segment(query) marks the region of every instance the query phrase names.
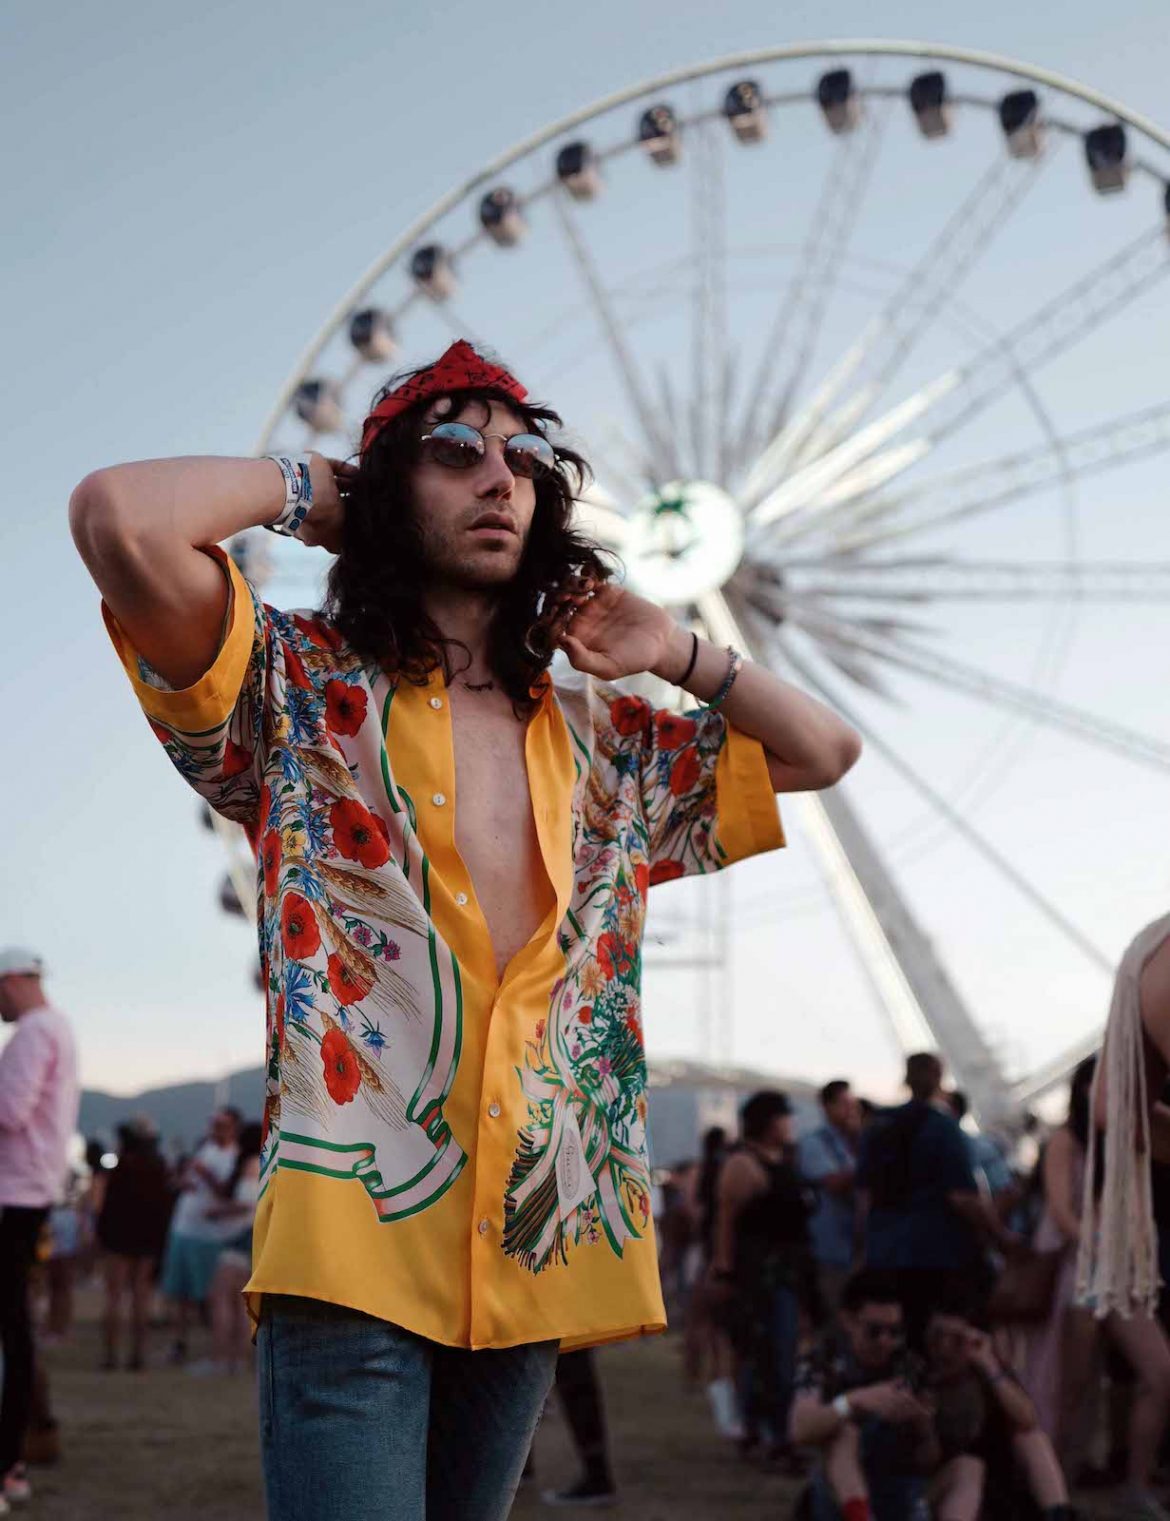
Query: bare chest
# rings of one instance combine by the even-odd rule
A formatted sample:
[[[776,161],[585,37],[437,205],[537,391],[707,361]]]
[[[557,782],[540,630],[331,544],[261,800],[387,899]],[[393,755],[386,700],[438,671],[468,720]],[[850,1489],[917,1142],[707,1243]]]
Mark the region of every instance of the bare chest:
[[[501,976],[511,958],[529,942],[554,902],[535,827],[525,754],[526,724],[514,716],[509,702],[499,693],[461,693],[454,689],[450,701],[452,719],[456,777],[455,842],[470,876],[491,937],[497,972]]]

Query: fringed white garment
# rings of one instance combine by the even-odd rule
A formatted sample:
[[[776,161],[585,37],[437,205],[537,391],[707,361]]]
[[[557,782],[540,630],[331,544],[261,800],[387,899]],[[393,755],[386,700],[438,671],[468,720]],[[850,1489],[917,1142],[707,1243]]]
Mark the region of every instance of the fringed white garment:
[[[1100,1082],[1106,1082],[1106,1139],[1103,1183],[1098,1196],[1093,1184],[1099,1162],[1097,1125],[1090,1123],[1076,1283],[1076,1301],[1102,1318],[1113,1311],[1123,1316],[1156,1312],[1159,1285],[1157,1234],[1154,1221],[1150,1160],[1151,1140],[1139,981],[1147,961],[1170,935],[1170,915],[1143,928],[1125,952],[1117,971],[1102,1053],[1092,1084],[1089,1115],[1095,1116]]]

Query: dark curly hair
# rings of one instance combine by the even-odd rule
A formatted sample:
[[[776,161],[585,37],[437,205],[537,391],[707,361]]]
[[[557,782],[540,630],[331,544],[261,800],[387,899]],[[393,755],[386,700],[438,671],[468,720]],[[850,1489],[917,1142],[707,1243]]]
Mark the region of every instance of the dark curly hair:
[[[423,610],[422,593],[428,578],[410,492],[411,473],[419,458],[423,421],[436,396],[417,402],[384,425],[362,456],[347,499],[340,551],[328,577],[324,613],[361,657],[419,685],[439,666],[448,682],[453,674],[452,653],[467,646],[445,637]],[[556,464],[552,472],[535,480],[535,508],[522,559],[513,581],[501,587],[487,652],[491,670],[522,716],[536,707],[530,690],[541,683],[553,656],[571,595],[585,584],[600,584],[614,573],[599,548],[570,526],[573,502],[592,477],[587,461],[576,451],[554,441]],[[531,431],[542,435],[561,427],[560,415],[546,406],[518,402],[502,390],[477,388],[446,393],[454,416],[471,402],[502,403]],[[376,395],[374,405],[413,374],[418,370],[395,376]]]

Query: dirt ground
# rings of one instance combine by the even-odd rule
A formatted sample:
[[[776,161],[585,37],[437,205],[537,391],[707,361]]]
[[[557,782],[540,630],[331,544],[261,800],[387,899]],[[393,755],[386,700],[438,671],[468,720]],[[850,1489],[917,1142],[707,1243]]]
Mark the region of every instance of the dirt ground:
[[[55,1412],[61,1427],[62,1459],[56,1467],[33,1470],[34,1502],[20,1513],[36,1521],[261,1521],[264,1514],[259,1473],[255,1399],[250,1378],[199,1378],[159,1365],[139,1373],[97,1371],[99,1352],[94,1295],[81,1295],[78,1324],[68,1343],[46,1351]],[[701,1392],[688,1391],[680,1377],[677,1339],[667,1336],[606,1350],[600,1356],[621,1499],[609,1515],[648,1521],[785,1521],[796,1491],[792,1482],[744,1463],[714,1436]],[[577,1474],[554,1397],[536,1440],[537,1479],[523,1490],[513,1510],[513,1521],[576,1512],[551,1510],[540,1503],[540,1489],[568,1484]],[[155,1332],[154,1364],[160,1363],[167,1344],[165,1331]],[[192,1355],[202,1356],[206,1348],[197,1342]]]

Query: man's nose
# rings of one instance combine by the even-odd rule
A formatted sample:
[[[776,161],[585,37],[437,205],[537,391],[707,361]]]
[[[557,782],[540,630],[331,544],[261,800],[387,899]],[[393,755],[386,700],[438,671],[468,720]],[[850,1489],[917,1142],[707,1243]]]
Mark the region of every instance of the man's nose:
[[[515,479],[504,457],[503,444],[496,440],[488,440],[484,457],[477,467],[477,494],[481,496],[503,496],[511,493]]]

